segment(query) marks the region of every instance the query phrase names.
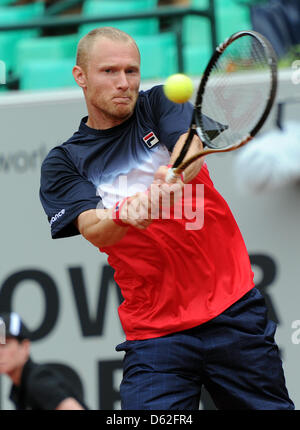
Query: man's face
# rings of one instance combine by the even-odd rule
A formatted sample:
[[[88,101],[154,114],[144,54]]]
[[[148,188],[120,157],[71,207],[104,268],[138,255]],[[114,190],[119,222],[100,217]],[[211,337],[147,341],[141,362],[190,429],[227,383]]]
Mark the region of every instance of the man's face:
[[[28,350],[26,340],[20,343],[17,339],[13,338],[7,338],[5,344],[0,344],[0,374],[9,374],[15,371],[18,367],[22,366],[26,362],[28,355]]]
[[[97,116],[107,122],[107,127],[123,122],[132,115],[138,96],[140,81],[140,58],[138,50],[134,43],[128,42],[113,41],[102,37],[95,41],[92,47],[85,73],[85,94],[88,106],[91,112],[97,112]]]

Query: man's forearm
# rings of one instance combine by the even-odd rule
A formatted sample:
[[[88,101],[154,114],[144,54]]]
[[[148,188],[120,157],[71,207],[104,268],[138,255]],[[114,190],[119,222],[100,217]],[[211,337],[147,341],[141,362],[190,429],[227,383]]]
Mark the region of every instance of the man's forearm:
[[[123,238],[127,232],[129,228],[117,225],[113,220],[113,209],[97,209],[93,210],[90,210],[80,214],[76,222],[76,226],[82,235],[84,237],[96,247],[104,247],[113,245]]]
[[[115,222],[116,217],[115,208],[105,209],[94,209],[86,211],[80,214],[75,222],[75,224],[82,236],[94,245],[98,247],[104,247],[114,245],[124,237],[130,226],[139,229],[145,229],[152,223],[151,214],[151,209],[150,194],[146,193],[137,193],[136,195],[125,199],[123,204],[119,205],[120,210],[117,218],[121,221],[122,225]]]
[[[191,181],[200,171],[204,161],[204,156],[194,162],[184,170],[184,182],[187,183]],[[184,159],[185,160],[189,158],[203,149],[203,145],[199,137],[195,135],[192,141],[189,149]],[[186,139],[187,133],[183,134],[185,135],[181,135],[174,148],[172,152],[170,160],[170,164],[173,164],[178,156],[184,144]]]
[[[99,248],[113,245],[120,241],[126,234],[129,227],[134,227],[142,230],[148,227],[152,223],[154,219],[158,219],[164,204],[170,206],[174,205],[175,197],[184,185],[180,179],[179,183],[165,184],[165,178],[168,170],[167,166],[161,166],[155,174],[154,181],[147,192],[140,192],[133,196],[124,199],[119,206],[118,218],[119,222],[116,221],[116,207],[108,209],[93,209],[82,212],[74,222],[81,235],[95,246]]]

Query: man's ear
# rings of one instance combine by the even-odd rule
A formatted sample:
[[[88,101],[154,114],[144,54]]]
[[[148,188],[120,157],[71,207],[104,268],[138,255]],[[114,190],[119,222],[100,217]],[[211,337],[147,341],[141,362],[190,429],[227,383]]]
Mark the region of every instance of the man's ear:
[[[86,86],[86,77],[85,73],[81,67],[77,65],[76,64],[73,68],[72,73],[74,78],[76,82],[81,88],[85,88]]]

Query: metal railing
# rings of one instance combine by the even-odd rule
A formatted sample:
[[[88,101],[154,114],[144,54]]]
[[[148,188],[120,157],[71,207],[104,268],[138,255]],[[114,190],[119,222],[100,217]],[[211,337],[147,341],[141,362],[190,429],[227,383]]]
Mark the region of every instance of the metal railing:
[[[172,28],[176,35],[178,66],[178,72],[184,72],[183,43],[183,18],[189,15],[203,17],[209,20],[211,28],[211,41],[212,53],[217,44],[216,26],[214,0],[209,0],[209,4],[208,8],[202,10],[192,7],[167,6],[163,7],[161,6],[149,11],[126,14],[104,16],[100,15],[91,17],[80,14],[73,14],[69,16],[45,16],[28,22],[0,25],[0,32],[7,31],[12,31],[30,29],[48,29],[72,27],[78,27],[84,24],[101,23],[116,21],[122,21],[136,19],[157,18],[160,20],[166,18],[172,22]]]

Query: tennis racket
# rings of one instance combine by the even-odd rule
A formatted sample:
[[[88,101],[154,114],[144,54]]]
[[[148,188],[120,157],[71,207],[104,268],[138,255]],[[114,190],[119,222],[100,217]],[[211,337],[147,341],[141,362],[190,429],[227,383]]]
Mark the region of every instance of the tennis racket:
[[[185,170],[194,161],[209,154],[232,151],[241,147],[253,139],[265,122],[271,110],[275,99],[277,87],[277,60],[276,55],[269,41],[263,36],[257,32],[248,30],[235,33],[216,48],[202,76],[196,97],[191,123],[186,140],[179,155],[167,174],[166,182],[171,182]],[[195,134],[199,135],[204,147],[202,151],[185,160],[193,138]],[[215,121],[214,130],[207,130],[207,116]]]

